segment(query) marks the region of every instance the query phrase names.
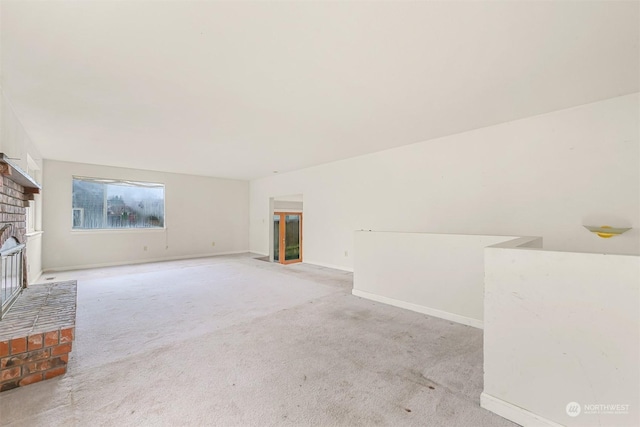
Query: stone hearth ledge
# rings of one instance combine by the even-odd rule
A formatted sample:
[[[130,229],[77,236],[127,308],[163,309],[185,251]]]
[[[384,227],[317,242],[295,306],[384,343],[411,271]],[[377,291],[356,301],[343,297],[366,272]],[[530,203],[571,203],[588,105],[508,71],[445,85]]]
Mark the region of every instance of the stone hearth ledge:
[[[0,323],[0,392],[27,385],[65,374],[75,332],[75,327],[77,296],[77,281],[66,281],[34,285],[26,288]]]

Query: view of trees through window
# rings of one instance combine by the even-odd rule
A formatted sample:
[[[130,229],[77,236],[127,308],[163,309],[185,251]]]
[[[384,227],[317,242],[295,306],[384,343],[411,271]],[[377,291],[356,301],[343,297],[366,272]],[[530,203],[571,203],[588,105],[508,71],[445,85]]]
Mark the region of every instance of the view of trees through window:
[[[164,228],[164,185],[155,183],[147,183],[119,180],[73,177],[73,184],[72,224],[74,229],[111,229],[134,228]]]

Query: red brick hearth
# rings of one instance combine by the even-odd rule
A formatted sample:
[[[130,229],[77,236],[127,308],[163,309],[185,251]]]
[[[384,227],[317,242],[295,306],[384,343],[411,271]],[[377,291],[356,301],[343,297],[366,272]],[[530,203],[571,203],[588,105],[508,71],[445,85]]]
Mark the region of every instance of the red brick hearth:
[[[71,352],[75,329],[76,297],[77,287],[74,281],[35,285],[24,290],[9,312],[0,322],[0,392],[52,378],[66,373],[69,354]]]

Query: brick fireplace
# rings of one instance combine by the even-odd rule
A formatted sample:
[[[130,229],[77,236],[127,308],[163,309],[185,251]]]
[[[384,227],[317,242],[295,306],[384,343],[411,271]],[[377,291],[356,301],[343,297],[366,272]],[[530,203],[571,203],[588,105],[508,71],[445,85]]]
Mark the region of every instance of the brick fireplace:
[[[14,246],[23,246],[26,242],[26,209],[29,205],[29,200],[33,200],[34,196],[40,189],[39,185],[18,168],[2,161],[9,161],[0,153],[0,248],[4,249],[7,243],[15,242]],[[13,299],[13,292],[6,292],[9,285],[7,281],[11,282],[10,287],[19,290],[28,284],[27,278],[26,259],[25,251],[17,254],[12,253],[10,258],[3,253],[0,273],[1,287],[0,300],[2,304],[0,315],[1,320]],[[15,276],[19,273],[20,277]]]
[[[0,286],[0,299],[2,303],[0,313],[0,392],[52,378],[66,373],[68,359],[75,333],[76,285],[75,281],[28,286],[26,252],[23,247],[27,242],[26,208],[40,190],[40,186],[6,156],[0,152],[0,248]]]

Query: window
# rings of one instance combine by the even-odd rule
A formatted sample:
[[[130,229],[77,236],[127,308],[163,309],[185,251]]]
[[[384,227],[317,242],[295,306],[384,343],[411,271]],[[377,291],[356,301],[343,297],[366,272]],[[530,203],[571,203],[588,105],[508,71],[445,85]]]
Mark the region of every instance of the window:
[[[132,181],[81,177],[73,177],[72,228],[77,230],[98,229],[160,228],[164,228],[164,185],[157,183],[136,182]]]
[[[84,213],[84,209],[82,208],[73,208],[73,228],[81,228],[83,227],[84,217],[83,219]]]

